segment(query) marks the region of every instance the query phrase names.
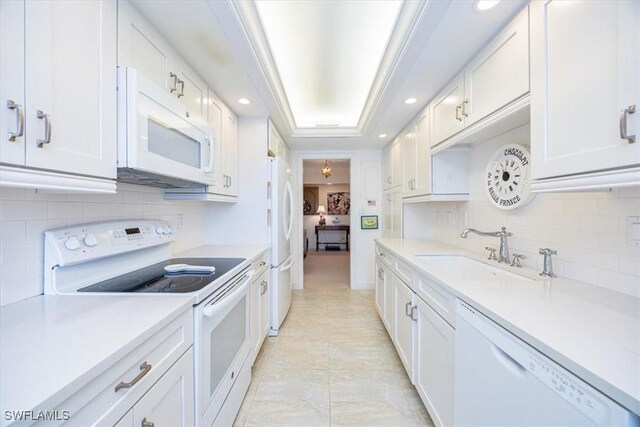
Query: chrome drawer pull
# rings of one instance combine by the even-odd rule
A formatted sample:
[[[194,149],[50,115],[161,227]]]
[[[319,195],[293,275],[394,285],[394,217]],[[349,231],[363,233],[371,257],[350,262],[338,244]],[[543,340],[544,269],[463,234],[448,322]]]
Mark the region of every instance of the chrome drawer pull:
[[[40,110],[37,110],[37,119],[44,119],[45,123],[45,134],[44,139],[36,139],[37,147],[42,148],[44,144],[49,144],[51,140],[51,123],[50,116],[44,113]]]
[[[176,96],[179,98],[183,96],[184,96],[184,86],[185,88],[184,81],[179,79],[178,80],[178,84],[182,85],[181,86],[181,92]]]
[[[116,392],[123,388],[129,388],[133,386],[137,383],[151,370],[152,366],[145,361],[140,366],[141,371],[131,382],[127,382],[121,381],[115,388],[115,392]]]
[[[405,315],[408,317],[412,317],[412,309],[409,311],[411,307],[411,302],[407,302],[405,305]]]
[[[178,79],[176,74],[172,72],[170,72],[170,78],[174,79],[173,80],[173,84],[171,90],[170,88],[170,93],[177,91],[177,85]]]
[[[412,321],[417,322],[417,317],[414,317],[414,312],[417,311],[417,305],[415,305],[411,307],[410,316],[408,317],[410,317]]]
[[[635,135],[627,135],[627,120],[628,114],[634,114],[636,110],[635,103],[627,108],[621,111],[620,116],[619,122],[620,132],[620,138],[625,139],[630,143],[635,143],[636,137]]]
[[[142,419],[141,426],[144,427],[154,427],[154,423],[150,421],[147,421],[146,417]]]
[[[24,111],[23,106],[17,104],[12,100],[7,100],[7,108],[11,110],[17,109],[16,122],[16,132],[9,132],[9,141],[15,141],[17,137],[22,137],[24,133]]]

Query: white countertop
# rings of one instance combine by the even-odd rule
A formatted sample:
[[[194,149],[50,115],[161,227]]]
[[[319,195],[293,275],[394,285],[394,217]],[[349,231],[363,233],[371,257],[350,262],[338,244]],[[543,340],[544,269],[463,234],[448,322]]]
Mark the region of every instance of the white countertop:
[[[0,406],[2,410],[28,410],[40,407],[51,409],[68,397],[154,334],[193,305],[193,296],[175,296],[171,298],[160,298],[140,296],[75,296],[38,296],[0,308]]]
[[[377,239],[377,243],[399,256],[417,270],[427,274],[442,284],[457,296],[579,377],[635,413],[640,413],[640,299],[600,287],[562,278],[543,280],[535,271],[527,269],[519,270],[487,261],[478,254],[437,241],[424,239]],[[472,281],[454,281],[447,272],[431,268],[427,271],[415,254],[458,254],[468,256],[513,273],[523,273],[537,282],[526,282],[517,280],[495,283]]]
[[[245,258],[248,260],[258,257],[270,249],[270,247],[266,245],[205,245],[174,254],[174,257],[201,257],[224,258]]]

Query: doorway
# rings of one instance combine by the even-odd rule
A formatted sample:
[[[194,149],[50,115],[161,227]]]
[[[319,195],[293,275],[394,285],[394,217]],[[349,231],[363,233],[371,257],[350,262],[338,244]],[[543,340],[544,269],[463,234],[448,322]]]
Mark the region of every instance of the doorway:
[[[352,242],[351,229],[351,163],[349,159],[306,159],[302,161],[303,191],[302,195],[303,203],[303,281],[305,289],[350,289],[350,267]]]

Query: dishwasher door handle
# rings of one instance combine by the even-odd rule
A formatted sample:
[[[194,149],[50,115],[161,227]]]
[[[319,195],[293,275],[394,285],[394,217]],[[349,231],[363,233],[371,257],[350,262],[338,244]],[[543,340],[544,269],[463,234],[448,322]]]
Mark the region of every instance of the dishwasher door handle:
[[[491,350],[496,359],[508,370],[514,374],[520,377],[524,377],[526,375],[527,369],[507,353],[499,347],[494,343],[491,343]]]

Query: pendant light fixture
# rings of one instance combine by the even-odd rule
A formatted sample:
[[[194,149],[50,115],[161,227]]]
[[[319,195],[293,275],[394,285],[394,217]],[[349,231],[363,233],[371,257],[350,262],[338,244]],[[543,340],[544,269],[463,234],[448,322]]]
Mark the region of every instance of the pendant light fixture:
[[[321,170],[321,173],[324,175],[325,179],[329,179],[327,178],[332,175],[332,170],[330,166],[328,164],[327,160],[325,160],[325,163]]]

